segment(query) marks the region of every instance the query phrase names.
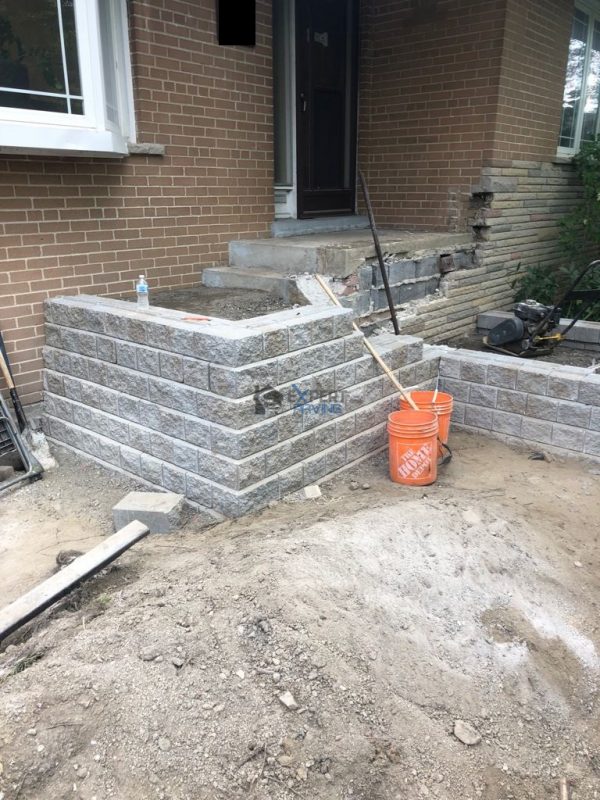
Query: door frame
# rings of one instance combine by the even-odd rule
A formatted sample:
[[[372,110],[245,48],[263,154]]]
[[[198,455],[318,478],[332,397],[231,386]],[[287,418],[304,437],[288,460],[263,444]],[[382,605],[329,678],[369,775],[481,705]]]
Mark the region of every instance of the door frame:
[[[291,181],[275,181],[274,186],[275,208],[275,219],[297,219],[297,158],[296,135],[296,110],[295,27],[295,6],[296,0],[273,0],[273,4],[278,3],[281,8],[283,30],[277,31],[273,30],[274,37],[283,35],[283,42],[274,43],[273,64],[275,70],[275,46],[280,46],[284,49],[281,58],[283,62],[284,74],[282,78],[285,100],[281,111],[285,116],[284,124],[286,131],[285,140],[286,152],[284,157],[291,167]],[[274,105],[274,128],[277,124],[277,110]],[[273,74],[274,82],[277,77]]]
[[[352,93],[355,99],[354,115],[350,120],[350,145],[349,164],[351,172],[350,180],[353,196],[353,210],[312,213],[303,216],[298,201],[298,182],[299,160],[297,130],[297,110],[298,104],[296,74],[296,3],[303,0],[273,0],[283,5],[286,22],[284,26],[284,42],[277,42],[284,47],[285,73],[284,77],[286,97],[283,110],[285,117],[287,158],[291,161],[292,182],[274,182],[275,219],[288,219],[317,218],[353,214],[357,214],[357,190],[356,183],[358,152],[358,144],[360,45],[360,0],[352,0],[352,29],[351,34],[354,38],[353,45],[355,62],[352,77],[348,84],[348,91]],[[274,109],[274,125],[277,125],[276,113]],[[282,33],[274,30],[274,36]]]

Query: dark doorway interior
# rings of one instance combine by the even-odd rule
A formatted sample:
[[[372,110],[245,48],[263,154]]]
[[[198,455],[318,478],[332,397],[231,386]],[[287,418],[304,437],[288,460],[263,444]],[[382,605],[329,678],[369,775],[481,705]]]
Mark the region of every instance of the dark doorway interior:
[[[296,0],[296,72],[297,213],[299,218],[355,213],[358,44],[358,0]]]

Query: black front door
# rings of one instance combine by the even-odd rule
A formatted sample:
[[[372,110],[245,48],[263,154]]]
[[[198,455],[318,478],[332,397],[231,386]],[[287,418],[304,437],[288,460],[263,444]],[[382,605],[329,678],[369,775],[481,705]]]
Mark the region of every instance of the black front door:
[[[354,213],[355,208],[357,100],[358,24],[358,0],[296,0],[297,178],[297,212],[299,218]]]

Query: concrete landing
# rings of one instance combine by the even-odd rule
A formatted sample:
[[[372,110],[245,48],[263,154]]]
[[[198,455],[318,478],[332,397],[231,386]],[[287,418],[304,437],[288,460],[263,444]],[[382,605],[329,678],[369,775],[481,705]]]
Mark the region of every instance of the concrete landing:
[[[233,267],[268,269],[287,275],[303,273],[320,273],[338,277],[344,277],[354,272],[368,261],[375,258],[376,254],[370,230],[348,230],[269,239],[241,240],[231,242],[229,247],[230,263]],[[474,247],[472,235],[465,233],[456,234],[444,233],[408,232],[394,230],[381,230],[380,235],[383,252],[400,256],[421,257],[428,255],[447,254]]]
[[[311,219],[279,219],[274,221],[271,227],[273,237],[286,237],[310,234],[345,231],[369,228],[368,216],[349,215],[340,217],[327,217]]]

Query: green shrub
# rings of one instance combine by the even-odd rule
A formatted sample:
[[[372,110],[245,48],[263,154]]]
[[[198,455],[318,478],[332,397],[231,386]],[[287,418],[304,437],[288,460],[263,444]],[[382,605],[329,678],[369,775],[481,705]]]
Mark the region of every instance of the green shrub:
[[[593,141],[584,143],[579,152],[573,158],[573,165],[583,190],[582,198],[574,208],[562,220],[560,242],[568,263],[580,268],[600,254],[600,138]]]

